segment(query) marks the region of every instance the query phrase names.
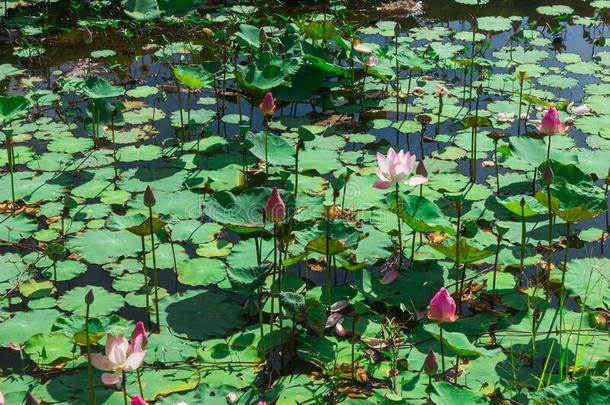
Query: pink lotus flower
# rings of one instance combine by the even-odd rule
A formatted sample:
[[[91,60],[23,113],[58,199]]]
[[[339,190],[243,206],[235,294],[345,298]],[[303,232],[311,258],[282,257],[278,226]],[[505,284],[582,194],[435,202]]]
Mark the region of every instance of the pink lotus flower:
[[[559,114],[557,110],[552,106],[545,114],[542,120],[539,124],[535,124],[538,131],[550,136],[556,134],[565,132],[567,126],[562,122]]]
[[[396,270],[392,270],[392,271],[387,272],[384,276],[381,281],[381,284],[390,284],[394,282],[399,276],[400,272]]]
[[[435,91],[434,93],[435,97],[441,97],[445,96],[449,94],[449,92],[447,88],[441,85],[436,85],[435,87]]]
[[[374,183],[374,187],[380,189],[387,189],[392,185],[401,182],[409,176],[415,165],[416,157],[409,152],[405,152],[401,150],[397,154],[392,147],[390,148],[386,157],[378,151],[377,158],[378,166],[375,171],[380,180]]]
[[[115,336],[109,333],[106,340],[105,355],[95,353],[91,355],[91,359],[93,366],[100,370],[105,371],[102,375],[102,380],[105,385],[114,385],[120,389],[123,380],[122,375],[123,371],[129,371],[136,370],[142,365],[146,352],[142,347],[142,340],[140,336],[134,341],[132,346],[123,336]]]
[[[265,116],[272,116],[276,109],[276,105],[275,105],[273,96],[271,92],[267,92],[259,105],[259,109],[262,111]]]
[[[430,376],[435,375],[438,369],[438,364],[435,353],[431,350],[430,350],[427,355],[424,362],[423,367],[424,373]]]
[[[286,207],[284,202],[281,197],[281,196],[277,187],[274,187],[269,198],[268,199],[266,204],[265,213],[266,219],[272,222],[279,222],[285,220],[286,211]]]
[[[435,320],[439,323],[446,322],[453,322],[457,320],[458,316],[456,313],[456,304],[454,300],[445,288],[443,286],[434,296],[430,302],[430,306],[428,312],[428,319]]]
[[[0,394],[0,405],[4,405],[5,403],[4,397],[1,391]]]
[[[373,67],[377,65],[378,64],[378,60],[377,55],[373,52],[371,52],[368,59],[365,63],[366,66],[369,67]]]
[[[261,401],[263,400],[259,401],[258,401],[256,405],[267,405],[269,404],[265,401]]]
[[[421,160],[420,160],[416,169],[416,175],[412,176],[407,183],[411,186],[417,186],[427,184],[429,180],[427,171],[425,167],[423,159]]]
[[[131,398],[131,405],[148,405],[148,404],[143,398],[138,395],[135,396]]]

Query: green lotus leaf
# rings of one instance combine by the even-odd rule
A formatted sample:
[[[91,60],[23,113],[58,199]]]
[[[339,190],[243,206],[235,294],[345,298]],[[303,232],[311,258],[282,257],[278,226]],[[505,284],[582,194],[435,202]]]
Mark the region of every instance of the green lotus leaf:
[[[418,232],[428,232],[441,231],[450,234],[456,234],[452,224],[435,203],[425,197],[421,197],[413,195],[399,196],[399,200],[402,204],[399,210],[401,217],[410,228]],[[387,196],[386,203],[390,211],[396,214],[397,208],[397,202],[395,194],[393,193]]]
[[[94,304],[90,306],[90,316],[93,317],[108,315],[119,310],[124,306],[125,302],[124,298],[116,293],[112,293],[101,287],[94,286],[88,287],[77,287],[73,288],[61,296],[58,301],[58,306],[65,311],[74,313],[84,317],[86,313],[86,308],[85,295],[91,290],[95,298]]]
[[[30,106],[30,101],[26,98],[22,96],[14,96],[12,97],[0,97],[0,122],[3,123],[7,122],[18,115],[26,111]]]
[[[250,294],[255,292],[259,287],[263,285],[266,276],[270,266],[263,265],[265,266],[240,267],[236,268],[227,268],[227,275],[232,286],[235,290]]]
[[[458,245],[453,238],[448,241],[443,243],[437,243],[431,244],[431,247],[444,255],[448,258],[454,261],[458,259],[457,255],[459,254],[459,262],[465,264],[473,263],[482,260],[495,254],[495,252],[487,249],[481,249],[472,245],[470,242],[463,238],[459,239],[459,252],[458,251]]]
[[[124,91],[119,87],[113,85],[105,79],[97,76],[92,76],[86,80],[83,88],[82,89],[84,94],[88,97],[92,99],[104,99],[123,95]]]
[[[193,67],[185,65],[176,65],[173,69],[173,73],[178,81],[191,89],[200,89],[205,87],[209,87],[213,81],[213,77],[206,71],[201,67]]]
[[[249,145],[249,149],[252,154],[262,161],[267,161],[270,165],[287,166],[293,166],[295,163],[295,146],[285,139],[279,136],[266,132],[253,133],[249,132],[246,136]]]
[[[582,183],[576,185],[565,182],[560,182],[551,185],[551,207],[552,212],[565,221],[572,223],[577,223],[596,216],[607,209],[607,199],[603,192],[592,184]],[[535,195],[536,199],[548,209],[548,195],[546,190],[540,190]]]
[[[502,199],[497,198],[498,203],[511,212],[516,215],[520,217],[522,216],[527,217],[544,214],[544,213],[548,212],[545,206],[533,197],[525,195],[526,196],[512,196]],[[523,213],[522,211],[521,202],[522,198],[525,202],[525,205],[523,207]]]
[[[64,362],[77,356],[72,339],[60,332],[55,332],[48,334],[40,333],[29,338],[25,345],[24,351],[38,366],[51,367],[60,363]]]

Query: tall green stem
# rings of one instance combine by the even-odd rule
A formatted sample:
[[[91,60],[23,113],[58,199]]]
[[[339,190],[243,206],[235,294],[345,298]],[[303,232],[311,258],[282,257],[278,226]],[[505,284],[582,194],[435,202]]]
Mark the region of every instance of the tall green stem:
[[[122,372],[122,383],[123,393],[124,405],[128,405],[128,399],[126,387],[127,383],[126,378],[126,374],[124,370]]]
[[[156,253],[154,236],[153,215],[152,211],[152,207],[149,207],[149,218],[151,242],[151,249],[153,264],[153,282],[154,286],[155,306],[155,312],[156,324],[159,331],[160,329],[160,321],[158,291],[158,274],[156,260]]]
[[[403,245],[402,240],[401,217],[401,202],[399,198],[399,185],[397,182],[395,185],[396,213],[397,221],[398,232],[399,250],[399,268],[402,267],[403,261]]]
[[[90,404],[96,405],[95,391],[94,387],[93,376],[93,371],[91,359],[90,341],[89,332],[89,324],[90,308],[90,304],[86,304],[85,330],[86,334],[85,338],[86,342],[86,347],[88,366],[88,380],[89,390]]]
[[[440,345],[442,364],[442,371],[444,376],[446,370],[445,367],[445,360],[444,349],[443,332],[443,328],[442,323],[439,323],[440,337]]]
[[[148,329],[151,329],[150,303],[148,273],[146,261],[146,257],[145,242],[144,235],[141,235],[141,244],[142,258],[144,278],[144,285],[146,304],[146,309]]]

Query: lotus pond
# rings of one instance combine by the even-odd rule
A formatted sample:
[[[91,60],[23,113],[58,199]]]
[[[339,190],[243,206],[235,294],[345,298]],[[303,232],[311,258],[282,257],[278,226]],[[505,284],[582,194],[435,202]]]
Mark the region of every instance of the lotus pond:
[[[435,0],[415,1],[220,2],[152,0],[107,1],[5,0],[0,2],[0,166],[0,404],[396,404],[601,404],[610,402],[610,273],[608,195],[610,180],[610,48],[607,44],[610,1]]]

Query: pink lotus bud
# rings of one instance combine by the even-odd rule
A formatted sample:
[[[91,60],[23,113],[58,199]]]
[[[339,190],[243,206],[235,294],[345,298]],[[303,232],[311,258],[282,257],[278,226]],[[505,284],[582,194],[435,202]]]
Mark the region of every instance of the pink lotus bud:
[[[135,396],[131,398],[131,405],[148,405],[148,403],[142,398],[138,395]]]
[[[265,401],[261,401],[263,400],[259,401],[258,401],[256,405],[267,405],[269,404]]]
[[[537,124],[536,127],[539,131],[547,135],[553,135],[565,132],[566,126],[561,120],[560,116],[557,110],[552,106],[545,114],[540,124]]]
[[[427,355],[425,359],[423,367],[424,373],[428,375],[429,376],[435,375],[438,369],[438,364],[435,353],[431,350],[430,350]]]
[[[347,333],[343,325],[343,319],[341,319],[335,326],[335,331],[337,335],[342,337],[346,336]]]
[[[400,272],[396,270],[392,270],[392,271],[387,272],[384,276],[381,281],[382,284],[390,284],[392,283],[399,277],[400,273]]]
[[[448,292],[443,286],[434,296],[430,302],[430,306],[428,312],[428,319],[435,320],[439,323],[446,322],[453,322],[457,320],[458,316],[456,313],[456,304],[454,300]]]
[[[269,198],[268,199],[266,204],[265,213],[266,219],[272,222],[279,222],[285,220],[286,211],[286,207],[284,202],[281,197],[281,196],[277,187],[274,187]]]
[[[138,321],[135,326],[130,338],[130,348],[132,352],[135,346],[139,346],[140,350],[145,350],[147,345],[148,339],[145,327],[142,321]]]
[[[578,115],[585,115],[591,113],[592,111],[591,107],[585,104],[578,106],[574,106],[573,103],[570,103],[567,108],[567,110],[573,114]]]
[[[267,92],[259,105],[259,109],[262,111],[265,116],[269,116],[273,115],[273,114],[276,109],[276,105],[275,105],[273,96],[271,92]]]
[[[144,198],[144,205],[147,207],[151,207],[155,205],[156,204],[156,200],[153,192],[150,186],[147,186],[146,191],[145,189],[143,200]]]

